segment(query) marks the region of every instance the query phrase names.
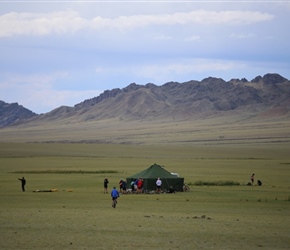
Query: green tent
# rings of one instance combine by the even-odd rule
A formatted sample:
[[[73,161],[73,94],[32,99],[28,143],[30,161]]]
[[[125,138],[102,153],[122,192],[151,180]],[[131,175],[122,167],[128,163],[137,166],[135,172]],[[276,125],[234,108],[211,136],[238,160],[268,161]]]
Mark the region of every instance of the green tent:
[[[142,178],[144,182],[144,186],[143,187],[145,191],[155,190],[156,188],[156,181],[159,177],[162,181],[162,190],[168,190],[171,185],[175,191],[183,191],[184,180],[185,179],[172,174],[159,165],[155,163],[155,164],[144,170],[127,178],[127,186],[130,186],[131,181],[137,179]]]

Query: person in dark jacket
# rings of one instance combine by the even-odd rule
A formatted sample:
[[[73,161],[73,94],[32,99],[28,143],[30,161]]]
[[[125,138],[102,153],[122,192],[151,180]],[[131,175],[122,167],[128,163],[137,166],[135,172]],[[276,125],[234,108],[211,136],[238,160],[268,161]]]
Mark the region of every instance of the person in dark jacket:
[[[123,182],[122,178],[119,182],[119,191],[121,194],[122,190]]]
[[[107,189],[108,187],[108,182],[109,184],[108,178],[105,178],[104,181],[104,193],[108,193]]]
[[[120,192],[126,194],[127,192],[127,185],[126,181],[123,180],[122,185],[122,192]]]
[[[20,178],[17,179],[21,181],[21,183],[22,191],[25,192],[25,189],[26,181],[24,177]]]

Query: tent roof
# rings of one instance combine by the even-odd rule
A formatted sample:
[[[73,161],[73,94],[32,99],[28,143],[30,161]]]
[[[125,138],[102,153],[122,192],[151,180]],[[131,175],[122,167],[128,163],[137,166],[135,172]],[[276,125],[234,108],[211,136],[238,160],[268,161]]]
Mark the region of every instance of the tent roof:
[[[156,164],[154,164],[148,168],[140,172],[129,177],[127,178],[130,179],[135,179],[139,178],[148,179],[152,178],[157,179],[158,177],[163,178],[180,178],[174,175],[173,175],[169,172],[159,165],[155,163]]]

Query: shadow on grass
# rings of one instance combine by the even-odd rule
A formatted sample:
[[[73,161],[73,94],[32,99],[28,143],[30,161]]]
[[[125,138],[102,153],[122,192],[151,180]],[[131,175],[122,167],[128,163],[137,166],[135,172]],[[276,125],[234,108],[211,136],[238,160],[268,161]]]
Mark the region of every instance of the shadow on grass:
[[[118,171],[112,170],[108,170],[92,171],[74,170],[48,170],[38,171],[32,170],[34,171],[16,171],[11,173],[31,174],[99,174],[114,173],[118,173]]]

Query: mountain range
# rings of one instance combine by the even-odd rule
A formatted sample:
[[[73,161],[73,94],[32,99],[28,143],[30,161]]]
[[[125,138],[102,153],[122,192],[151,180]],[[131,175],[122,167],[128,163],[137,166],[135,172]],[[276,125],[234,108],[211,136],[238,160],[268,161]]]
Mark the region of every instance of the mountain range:
[[[30,126],[34,124],[54,122],[63,123],[61,122],[81,123],[94,120],[100,120],[114,118],[131,121],[136,120],[149,120],[184,121],[194,119],[203,119],[209,117],[226,113],[230,114],[233,113],[248,114],[249,118],[258,117],[279,117],[287,120],[290,116],[290,81],[278,74],[269,74],[262,76],[258,76],[249,82],[247,79],[233,79],[226,81],[220,78],[209,77],[199,81],[193,80],[181,83],[177,82],[169,82],[159,86],[149,83],[145,85],[140,85],[133,83],[122,89],[118,88],[105,91],[98,96],[83,101],[72,107],[62,106],[44,114],[39,115],[15,103],[10,104],[0,101],[0,127],[17,126],[21,125]]]

